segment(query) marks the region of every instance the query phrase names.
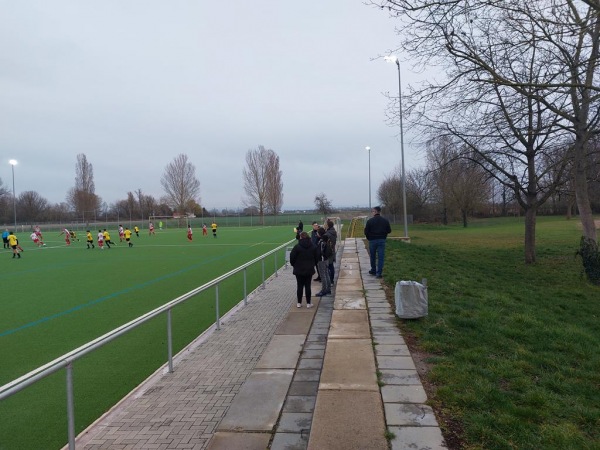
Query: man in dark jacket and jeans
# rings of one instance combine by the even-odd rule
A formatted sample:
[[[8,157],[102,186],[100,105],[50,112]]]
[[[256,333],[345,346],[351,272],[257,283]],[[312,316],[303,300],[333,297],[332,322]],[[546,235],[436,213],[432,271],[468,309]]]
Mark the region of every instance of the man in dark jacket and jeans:
[[[373,217],[368,220],[364,229],[364,233],[369,243],[370,263],[371,269],[368,274],[374,275],[378,278],[382,278],[382,272],[384,264],[385,247],[387,235],[391,232],[391,227],[389,221],[380,215],[381,207],[375,206],[372,210]],[[377,266],[376,263],[376,255],[377,257]]]

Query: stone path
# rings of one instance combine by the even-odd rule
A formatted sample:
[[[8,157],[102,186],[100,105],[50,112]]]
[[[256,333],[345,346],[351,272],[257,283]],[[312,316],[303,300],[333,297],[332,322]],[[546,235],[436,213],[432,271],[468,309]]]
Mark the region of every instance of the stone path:
[[[419,449],[444,449],[445,445],[432,410],[425,404],[426,396],[407,348],[395,324],[395,319],[379,280],[369,275],[368,254],[361,239],[346,239],[338,257],[334,295],[315,300],[315,309],[296,308],[295,283],[291,268],[283,269],[249,297],[247,306],[240,307],[223,319],[221,330],[210,330],[179,357],[173,374],[159,372],[78,437],[77,449],[266,449]],[[321,286],[313,283],[314,293]]]

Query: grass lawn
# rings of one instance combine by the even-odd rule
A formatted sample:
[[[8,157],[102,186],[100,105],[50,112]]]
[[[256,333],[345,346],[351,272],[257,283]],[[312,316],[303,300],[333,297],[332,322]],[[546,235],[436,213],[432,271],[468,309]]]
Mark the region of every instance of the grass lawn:
[[[429,316],[420,320],[400,321],[400,327],[414,340],[429,366],[426,384],[430,389],[430,404],[434,407],[451,448],[482,449],[600,449],[600,288],[589,284],[583,277],[581,260],[573,255],[579,247],[580,231],[577,220],[568,221],[563,218],[539,218],[537,224],[537,263],[525,266],[523,247],[524,224],[521,218],[473,221],[467,229],[457,226],[414,225],[410,227],[411,245],[389,240],[387,245],[385,279],[390,286],[396,281],[429,279]],[[394,234],[403,234],[397,226]]]
[[[201,229],[196,228],[193,242],[186,241],[186,228],[158,231],[155,237],[142,232],[139,238],[133,237],[133,248],[119,242],[115,229],[110,233],[117,245],[110,249],[86,249],[84,233],[78,233],[79,240],[67,247],[58,231],[43,233],[47,247],[37,249],[24,233],[17,234],[25,251],[20,259],[12,259],[9,250],[0,251],[0,266],[4,279],[0,308],[0,386],[115,328],[295,238],[288,225],[276,227],[219,227],[218,238],[202,236]],[[74,363],[76,432],[80,432],[164,363],[167,358],[166,316],[163,315]],[[67,441],[65,375],[64,369],[0,403],[0,450],[60,448]],[[172,313],[174,352],[179,351],[215,321],[215,290],[211,289],[175,308]],[[243,298],[243,275],[239,274],[219,285],[220,311],[222,315]],[[263,275],[260,262],[247,270],[248,293],[260,284]],[[272,255],[265,263],[266,277],[275,271],[275,259]],[[278,266],[283,265],[285,250],[278,253]]]

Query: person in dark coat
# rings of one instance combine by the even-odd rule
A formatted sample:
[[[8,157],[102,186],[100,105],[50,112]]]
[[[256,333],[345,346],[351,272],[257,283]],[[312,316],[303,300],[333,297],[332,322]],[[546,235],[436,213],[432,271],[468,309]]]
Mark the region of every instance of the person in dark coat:
[[[378,278],[382,278],[382,274],[384,262],[385,247],[387,235],[391,233],[391,227],[389,221],[380,215],[382,207],[376,206],[372,210],[373,216],[367,221],[364,229],[364,233],[369,243],[370,264],[371,268],[369,274],[374,275]]]
[[[306,232],[301,232],[299,238],[298,243],[295,245],[290,254],[290,263],[293,268],[293,273],[296,277],[297,283],[297,306],[299,309],[302,305],[302,296],[304,292],[306,298],[307,308],[311,308],[311,279],[315,272],[315,267],[318,262],[318,254],[317,247],[312,242],[309,236]]]

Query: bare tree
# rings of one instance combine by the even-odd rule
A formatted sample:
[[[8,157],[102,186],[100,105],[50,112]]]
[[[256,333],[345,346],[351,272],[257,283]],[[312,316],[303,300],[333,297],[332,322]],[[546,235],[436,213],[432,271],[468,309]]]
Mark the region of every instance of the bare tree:
[[[328,216],[329,214],[333,212],[331,201],[327,198],[325,194],[321,192],[315,196],[314,202],[315,204],[316,210],[324,216]]]
[[[19,217],[22,222],[35,222],[41,220],[41,219],[47,211],[49,205],[48,201],[35,191],[25,191],[18,196],[17,203]]]
[[[168,204],[175,212],[186,213],[186,207],[191,200],[195,201],[199,194],[200,190],[200,183],[195,174],[195,167],[192,163],[188,161],[188,156],[184,154],[179,154],[173,161],[166,166],[165,171],[161,179],[161,184],[166,194],[165,198]]]
[[[425,168],[415,168],[407,172],[406,191],[407,203],[413,213],[414,221],[421,217],[426,217],[429,213],[429,209],[434,187],[432,174]],[[400,175],[402,170],[398,167],[397,171]]]
[[[387,175],[377,189],[377,198],[385,208],[388,215],[398,215],[402,213],[402,182],[401,171],[395,169],[391,174]]]
[[[267,213],[274,215],[276,215],[280,212],[283,205],[283,192],[282,171],[280,170],[279,157],[275,152],[270,152],[268,156],[267,166],[266,207]]]
[[[67,202],[70,204],[77,216],[83,216],[98,209],[101,202],[100,197],[95,194],[95,190],[93,170],[92,164],[88,162],[86,155],[82,153],[77,155],[75,185],[67,192]]]
[[[281,171],[279,169],[279,158],[273,150],[267,149],[261,145],[257,149],[249,150],[246,154],[246,166],[243,170],[244,187],[246,195],[245,206],[257,208],[260,216],[260,224],[264,223],[264,215],[266,211],[279,211],[282,205],[283,194],[282,193]]]
[[[6,187],[5,188],[2,180],[0,177],[0,197],[3,197],[9,194],[10,191]]]
[[[500,181],[508,184],[513,190],[515,197],[526,210],[526,262],[534,262],[535,216],[537,209],[560,183],[569,159],[573,159],[577,200],[585,237],[596,239],[587,186],[587,147],[590,139],[598,130],[599,86],[596,78],[599,66],[600,16],[583,3],[558,1],[530,2],[523,0],[491,2],[484,0],[465,2],[429,2],[425,0],[372,1],[405,20],[400,31],[403,37],[402,46],[420,64],[434,64],[446,70],[446,77],[440,81],[426,83],[411,96],[408,109],[415,121],[432,123],[438,133],[443,131],[461,138],[470,151],[480,154],[478,160]],[[571,134],[570,143],[566,139],[565,130]]]

